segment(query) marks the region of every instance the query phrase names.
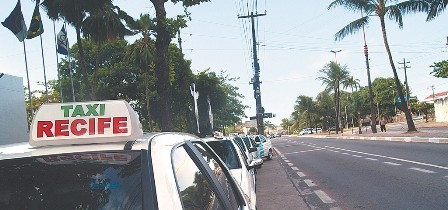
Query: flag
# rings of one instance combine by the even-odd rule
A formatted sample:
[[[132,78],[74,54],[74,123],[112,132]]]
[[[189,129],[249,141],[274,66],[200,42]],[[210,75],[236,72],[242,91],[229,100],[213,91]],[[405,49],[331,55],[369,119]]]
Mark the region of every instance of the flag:
[[[11,32],[15,34],[15,35],[21,43],[26,37],[27,35],[27,29],[26,25],[24,21],[23,14],[22,15],[20,0],[18,0],[18,1],[14,9],[11,13],[5,20],[2,24],[4,27],[8,28]]]
[[[67,33],[65,29],[65,26],[63,26],[61,30],[57,35],[57,52],[64,55],[68,55],[68,44]]]
[[[40,35],[44,32],[41,16],[39,10],[40,0],[36,0],[36,4],[32,17],[29,29],[28,28],[28,32],[27,39],[31,39]]]

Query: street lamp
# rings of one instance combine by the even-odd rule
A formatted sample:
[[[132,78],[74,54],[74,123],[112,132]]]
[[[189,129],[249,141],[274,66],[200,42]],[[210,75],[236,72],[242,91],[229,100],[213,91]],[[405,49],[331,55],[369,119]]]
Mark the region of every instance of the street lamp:
[[[330,52],[334,53],[335,57],[335,61],[337,64],[337,58],[336,54],[342,51],[343,50],[335,50],[337,51],[333,50],[330,50]]]

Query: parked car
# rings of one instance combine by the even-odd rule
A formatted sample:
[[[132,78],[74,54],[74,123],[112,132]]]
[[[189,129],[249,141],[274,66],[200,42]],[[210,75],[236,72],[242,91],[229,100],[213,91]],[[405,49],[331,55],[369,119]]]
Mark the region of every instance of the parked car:
[[[128,103],[121,101],[99,101],[63,104],[55,103],[42,105],[36,114],[31,127],[30,142],[0,146],[0,198],[2,209],[143,209],[147,210],[244,209],[255,209],[225,164],[204,141],[193,135],[180,133],[143,133],[137,116]]]
[[[249,136],[239,136],[232,139],[235,141],[242,151],[244,153],[245,153],[248,158],[248,162],[249,162],[255,159],[260,159],[260,149],[259,145],[256,145],[254,140],[252,142]]]
[[[255,189],[256,185],[255,180],[255,167],[263,162],[261,159],[254,159],[247,163],[248,158],[245,154],[241,152],[238,145],[229,137],[225,137],[221,139],[217,138],[205,138],[203,139],[214,151],[217,154],[230,170],[230,171],[237,182],[241,187],[244,193],[248,198],[252,209],[256,209],[256,194]]]
[[[254,138],[255,142],[261,144],[263,148],[263,151],[260,152],[260,156],[263,158],[267,158],[267,160],[271,160],[273,155],[273,151],[271,145],[272,147],[270,139],[267,138],[263,135],[255,135]]]
[[[299,135],[303,135],[310,134],[313,132],[308,128],[304,128],[306,129],[301,129],[303,130],[299,132]]]

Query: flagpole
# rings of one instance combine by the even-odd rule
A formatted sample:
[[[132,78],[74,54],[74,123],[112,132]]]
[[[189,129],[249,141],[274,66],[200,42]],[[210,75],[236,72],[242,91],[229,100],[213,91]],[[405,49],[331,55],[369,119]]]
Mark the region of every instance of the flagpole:
[[[41,51],[43,67],[44,75],[44,79],[45,91],[46,99],[47,103],[49,103],[48,92],[48,87],[46,75],[46,71],[44,55],[42,39],[42,36],[40,35],[39,34],[41,46]]]
[[[71,83],[72,93],[73,102],[76,102],[74,89],[73,80],[73,74],[71,66],[71,62],[70,59],[71,61],[70,52],[70,47],[68,39],[67,40],[67,50],[68,54],[67,52],[68,61],[69,61],[68,63],[70,74]],[[66,25],[65,22],[64,25]]]
[[[25,40],[23,40],[23,46],[25,58],[26,74],[27,78],[28,92],[29,96],[28,96],[30,104],[30,113],[32,119],[34,116],[33,108],[32,97],[31,93],[29,77],[27,61],[27,56],[26,51]]]
[[[56,54],[57,70],[58,80],[60,92],[60,102],[63,103],[64,101],[63,102],[62,87],[60,75],[60,70],[58,54],[57,49],[57,38],[56,34],[55,21],[53,20],[54,35],[55,39],[55,45],[56,49],[55,50]]]

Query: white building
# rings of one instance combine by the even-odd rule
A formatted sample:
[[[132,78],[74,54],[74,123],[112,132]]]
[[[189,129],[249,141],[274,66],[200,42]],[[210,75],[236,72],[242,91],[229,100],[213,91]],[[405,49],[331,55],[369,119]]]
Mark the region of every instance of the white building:
[[[27,120],[24,91],[23,84],[23,80],[21,77],[17,77],[0,73],[0,141],[0,145],[13,143],[24,142],[28,142],[28,129]]]
[[[434,103],[435,117],[435,121],[438,122],[448,122],[448,91],[444,91],[444,92],[437,93],[433,95],[431,95],[425,98],[423,101],[429,103]]]

